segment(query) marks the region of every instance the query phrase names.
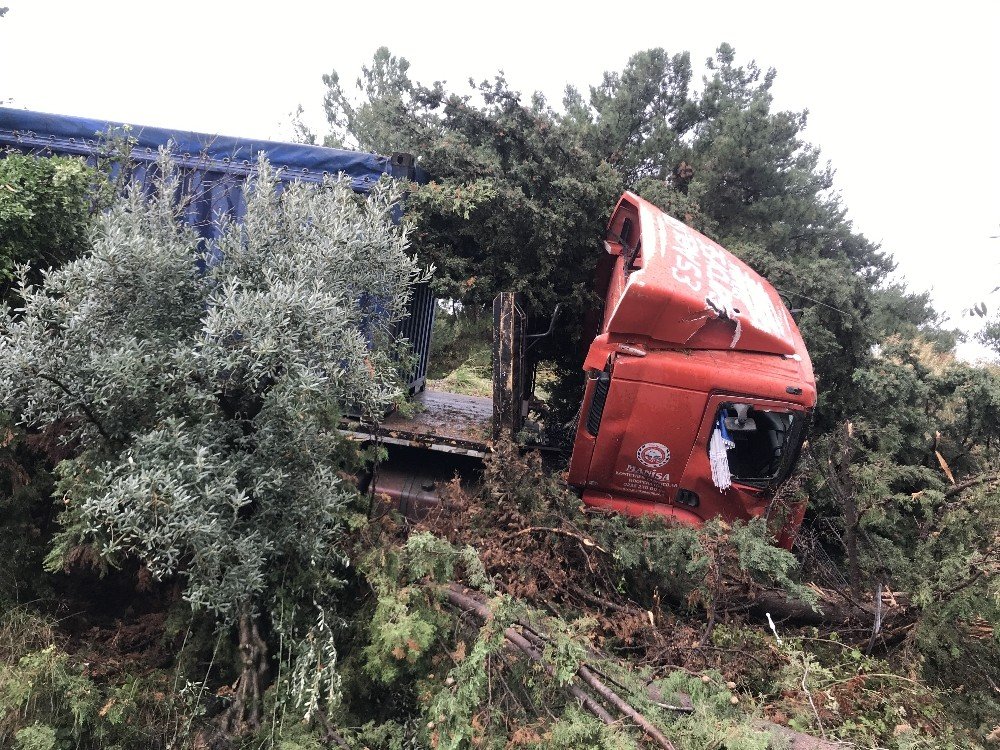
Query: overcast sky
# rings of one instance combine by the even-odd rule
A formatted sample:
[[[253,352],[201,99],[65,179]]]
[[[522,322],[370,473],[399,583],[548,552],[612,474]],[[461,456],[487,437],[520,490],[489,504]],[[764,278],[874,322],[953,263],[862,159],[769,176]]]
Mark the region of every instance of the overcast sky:
[[[837,169],[836,183],[858,229],[892,253],[912,289],[932,289],[937,306],[959,324],[962,311],[1000,283],[1000,223],[1000,4],[994,0],[938,2],[641,2],[597,4],[511,1],[506,3],[436,2],[268,2],[217,0],[154,2],[107,0],[0,0],[11,9],[0,22],[0,98],[11,106],[111,120],[236,135],[289,139],[289,114],[301,103],[311,124],[322,125],[322,74],[335,68],[349,82],[382,43],[411,62],[411,75],[419,81],[446,80],[459,89],[470,75],[480,80],[502,69],[516,89],[541,91],[557,104],[566,82],[582,87],[599,82],[604,70],[620,70],[633,52],[658,45],[672,52],[688,50],[699,66],[723,40],[733,44],[740,60],[752,59],[779,72],[774,91],[778,107],[811,111],[806,136]],[[992,308],[1000,307],[1000,294],[991,297]]]

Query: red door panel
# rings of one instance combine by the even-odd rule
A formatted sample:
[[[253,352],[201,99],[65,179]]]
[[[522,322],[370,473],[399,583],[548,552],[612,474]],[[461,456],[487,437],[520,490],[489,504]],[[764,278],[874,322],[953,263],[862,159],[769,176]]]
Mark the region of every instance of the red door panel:
[[[687,461],[705,410],[706,394],[662,385],[615,379],[610,389],[588,474],[587,487],[596,487],[609,492],[657,502],[667,502],[672,499]]]

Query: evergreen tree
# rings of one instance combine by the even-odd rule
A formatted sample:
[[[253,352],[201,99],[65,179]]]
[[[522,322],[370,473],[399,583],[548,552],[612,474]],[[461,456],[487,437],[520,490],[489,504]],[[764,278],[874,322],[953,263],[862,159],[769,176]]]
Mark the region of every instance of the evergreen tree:
[[[67,157],[42,158],[21,154],[9,154],[0,159],[0,295],[5,301],[21,264],[30,266],[32,279],[37,280],[42,269],[57,266],[83,252],[87,246],[86,234],[89,223],[92,201],[90,186],[97,174],[80,159]]]
[[[532,318],[545,322],[561,304],[556,334],[540,342],[535,352],[556,364],[565,386],[555,395],[565,415],[572,414],[579,396],[581,345],[580,320],[596,303],[591,284],[601,231],[623,183],[613,168],[587,148],[578,129],[564,127],[562,119],[538,93],[526,101],[501,76],[472,86],[470,94],[449,93],[442,84],[425,87],[408,79],[408,63],[381,48],[358,82],[361,103],[352,103],[334,74],[323,77],[329,88],[325,103],[333,134],[326,143],[414,152],[434,180],[427,185],[413,186],[407,209],[415,224],[414,245],[422,258],[437,267],[436,290],[441,295],[461,300],[471,316],[482,314],[501,290],[522,292]]]
[[[527,295],[530,312],[544,320],[559,301],[565,307],[556,336],[535,349],[541,357],[554,361],[562,382],[556,390],[567,416],[575,410],[583,348],[581,321],[600,303],[590,289],[604,224],[621,189],[633,189],[742,256],[786,294],[789,306],[804,310],[799,321],[821,383],[820,425],[829,425],[862,409],[851,383],[852,372],[866,362],[873,344],[896,331],[928,330],[946,347],[950,337],[936,331],[936,317],[926,304],[885,281],[894,264],[886,253],[854,230],[833,187],[833,170],[801,136],[808,113],[773,111],[771,89],[777,73],[737,62],[733,48],[723,43],[712,60],[701,91],[692,91],[690,56],[654,49],[634,54],[621,72],[610,72],[585,95],[568,87],[561,112],[554,111],[538,93],[526,101],[500,76],[461,96],[439,84],[426,88],[408,78],[409,63],[381,48],[358,82],[358,102],[345,92],[336,73],[327,76],[326,112],[333,132],[328,142],[388,151],[403,149],[415,152],[434,180],[414,190],[415,248],[442,270],[437,291],[480,309],[499,291],[514,289]]]

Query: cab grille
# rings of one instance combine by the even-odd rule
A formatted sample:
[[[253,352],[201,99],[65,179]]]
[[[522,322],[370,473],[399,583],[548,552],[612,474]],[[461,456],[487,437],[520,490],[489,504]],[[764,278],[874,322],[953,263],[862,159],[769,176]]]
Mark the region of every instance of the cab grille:
[[[604,371],[599,376],[596,384],[593,397],[588,411],[586,423],[587,431],[592,435],[596,437],[600,427],[610,386],[610,372]]]

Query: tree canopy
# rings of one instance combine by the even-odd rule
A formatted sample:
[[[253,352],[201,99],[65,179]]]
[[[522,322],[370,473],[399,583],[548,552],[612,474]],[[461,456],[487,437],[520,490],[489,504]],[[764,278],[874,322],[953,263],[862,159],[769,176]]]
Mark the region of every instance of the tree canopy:
[[[532,314],[544,321],[559,301],[564,311],[556,337],[540,343],[540,355],[554,363],[561,380],[557,392],[568,415],[577,397],[582,346],[580,321],[599,303],[591,289],[603,227],[622,189],[633,190],[732,249],[769,278],[801,314],[800,324],[820,381],[822,422],[830,423],[861,408],[851,385],[851,372],[865,361],[872,344],[902,327],[932,327],[937,320],[928,306],[908,302],[913,296],[885,282],[893,260],[853,228],[833,184],[833,170],[803,138],[807,112],[774,111],[771,90],[777,73],[737,62],[734,49],[725,43],[708,62],[708,73],[700,89],[693,87],[690,56],[653,49],[634,54],[621,72],[610,72],[586,93],[568,87],[560,109],[553,108],[539,93],[525,98],[500,75],[458,94],[438,82],[428,87],[410,79],[408,62],[381,47],[357,83],[357,97],[346,91],[336,72],[326,75],[325,105],[331,132],[325,143],[382,151],[413,151],[434,179],[427,185],[413,187],[414,248],[439,268],[438,292],[476,306],[486,305],[499,290],[523,291]],[[892,305],[893,315],[879,314]]]

